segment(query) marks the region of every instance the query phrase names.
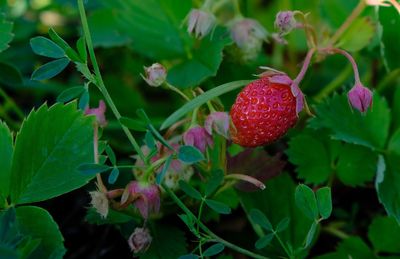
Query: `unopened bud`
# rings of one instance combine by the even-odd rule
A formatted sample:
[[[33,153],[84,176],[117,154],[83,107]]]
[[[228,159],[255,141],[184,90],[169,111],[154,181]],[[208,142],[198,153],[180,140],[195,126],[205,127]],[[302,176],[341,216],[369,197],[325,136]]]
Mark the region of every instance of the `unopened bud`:
[[[359,83],[357,83],[348,93],[348,100],[352,107],[360,111],[361,112],[366,112],[366,111],[372,104],[372,94],[371,90],[370,90]]]
[[[199,126],[195,126],[184,133],[183,138],[185,145],[190,145],[195,147],[204,153],[206,149],[207,146],[211,146],[213,145],[213,141],[211,135],[207,132],[205,128]]]
[[[297,23],[294,17],[294,13],[291,11],[282,11],[277,13],[274,25],[279,31],[282,35],[289,33],[292,30],[296,27]]]
[[[134,232],[131,235],[128,240],[128,243],[131,249],[134,253],[142,253],[146,251],[149,247],[152,241],[152,238],[147,228],[135,228]]]
[[[165,67],[158,63],[154,63],[149,67],[144,67],[145,72],[145,76],[141,75],[148,85],[155,87],[157,87],[164,83],[166,79],[167,75],[167,71],[166,71]]]
[[[105,127],[108,123],[105,117],[106,107],[105,102],[102,100],[100,100],[98,108],[86,108],[85,110],[85,114],[88,115],[94,115],[96,116],[96,120],[97,122],[100,127]]]
[[[209,114],[205,122],[204,127],[206,131],[207,131],[209,135],[212,135],[212,131],[214,131],[227,139],[229,139],[229,120],[230,122],[229,114],[225,112],[214,112],[210,114]]]
[[[188,29],[187,29],[189,34],[194,34],[197,38],[201,38],[207,35],[215,25],[216,19],[214,15],[212,13],[204,11],[197,9],[192,9],[189,14],[188,23]]]

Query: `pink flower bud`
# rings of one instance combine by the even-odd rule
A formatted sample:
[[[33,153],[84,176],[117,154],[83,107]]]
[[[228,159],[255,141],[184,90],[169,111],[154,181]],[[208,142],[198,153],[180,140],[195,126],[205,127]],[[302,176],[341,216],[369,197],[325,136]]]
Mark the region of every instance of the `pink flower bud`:
[[[189,145],[193,146],[197,148],[202,152],[205,152],[207,146],[211,146],[213,145],[213,141],[211,135],[207,132],[205,128],[199,126],[195,126],[184,133],[183,138],[185,145]]]
[[[167,71],[166,71],[165,67],[158,63],[154,63],[149,67],[144,67],[145,71],[145,76],[141,75],[148,85],[155,87],[157,87],[164,83],[166,79],[167,75]]]
[[[204,127],[208,134],[211,136],[213,130],[220,135],[226,137],[224,138],[229,139],[229,124],[230,120],[229,115],[227,112],[214,112],[210,114],[209,114],[205,122]]]
[[[212,13],[204,11],[197,9],[192,9],[189,14],[188,23],[188,29],[187,29],[189,34],[193,34],[198,38],[202,38],[208,34],[215,25],[216,19],[215,17]]]
[[[105,127],[108,123],[105,117],[106,107],[105,102],[102,100],[100,100],[98,108],[86,108],[84,113],[87,115],[94,115],[96,116],[96,120],[100,127]]]
[[[134,232],[131,235],[128,240],[128,243],[131,249],[134,253],[142,253],[146,251],[149,247],[152,241],[152,238],[147,228],[135,228]]]
[[[359,83],[356,83],[353,87],[348,93],[348,98],[350,105],[361,112],[366,112],[366,111],[372,104],[372,94],[371,90],[370,90]]]
[[[257,42],[262,43],[266,38],[267,32],[261,24],[257,21],[253,19],[245,18],[247,19],[242,19],[238,20],[232,25],[231,30],[231,36],[233,40],[239,48],[243,48],[247,49],[255,46]]]
[[[121,206],[125,207],[132,203],[137,208],[144,219],[147,219],[150,213],[155,212],[153,213],[158,213],[160,206],[160,190],[158,186],[154,184],[143,183],[136,181],[132,181],[127,185],[121,198]]]
[[[100,214],[102,218],[106,218],[108,214],[109,210],[109,201],[105,193],[103,193],[99,191],[91,191],[93,192],[89,192],[89,193],[91,197],[91,204],[94,209]]]
[[[297,23],[295,19],[294,18],[294,13],[291,11],[282,11],[277,13],[274,25],[279,31],[283,35],[288,33],[296,27]]]

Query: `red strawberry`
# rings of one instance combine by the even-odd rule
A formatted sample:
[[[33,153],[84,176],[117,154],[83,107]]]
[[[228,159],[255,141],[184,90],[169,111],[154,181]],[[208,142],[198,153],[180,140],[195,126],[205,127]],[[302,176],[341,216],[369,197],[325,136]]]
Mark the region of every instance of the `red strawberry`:
[[[292,92],[291,87],[293,81],[285,75],[267,75],[248,84],[239,94],[231,109],[230,113],[233,124],[230,129],[233,142],[246,147],[252,147],[259,146],[271,143],[283,136],[288,130],[296,124],[298,118],[296,110],[296,98]]]

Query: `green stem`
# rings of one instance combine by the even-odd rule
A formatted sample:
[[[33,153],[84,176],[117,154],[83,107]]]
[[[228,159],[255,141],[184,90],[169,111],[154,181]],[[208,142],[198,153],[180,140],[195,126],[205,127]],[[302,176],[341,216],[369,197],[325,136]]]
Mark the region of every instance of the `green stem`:
[[[114,115],[118,121],[121,127],[131,143],[138,154],[143,161],[146,159],[140,147],[133,136],[129,129],[120,122],[120,118],[122,117],[109,94],[107,89],[102,78],[95,54],[90,32],[84,7],[83,0],[78,0],[78,7],[81,19],[84,34],[86,41],[86,43],[89,53],[92,64],[96,77],[96,84],[103,95],[107,103],[110,107]]]
[[[166,84],[167,88],[175,92],[185,99],[186,101],[190,101],[190,98],[177,88],[174,86],[166,82]]]
[[[279,236],[276,232],[274,232],[275,236],[276,237],[278,241],[281,245],[285,252],[289,257],[290,258],[292,258],[291,252],[290,254],[286,246],[283,242]]]
[[[214,239],[218,242],[223,244],[227,247],[232,249],[233,250],[256,259],[267,259],[269,258],[259,254],[257,254],[243,248],[237,246],[223,239],[215,234],[205,225],[200,221],[197,221],[197,220],[195,216],[178,197],[163,183],[162,186],[164,189],[180,208],[188,215],[195,219],[196,219],[197,223],[203,231],[205,231],[210,237]]]
[[[333,46],[342,35],[350,26],[355,19],[360,15],[366,6],[366,1],[362,0],[360,0],[359,4],[356,7],[344,22],[331,38],[328,44],[328,46]]]
[[[204,206],[205,198],[205,196],[202,200],[200,205],[198,214],[197,219],[198,222],[201,222],[201,217],[203,208]],[[200,229],[199,229],[200,227],[198,223],[197,226],[197,231],[198,233]]]

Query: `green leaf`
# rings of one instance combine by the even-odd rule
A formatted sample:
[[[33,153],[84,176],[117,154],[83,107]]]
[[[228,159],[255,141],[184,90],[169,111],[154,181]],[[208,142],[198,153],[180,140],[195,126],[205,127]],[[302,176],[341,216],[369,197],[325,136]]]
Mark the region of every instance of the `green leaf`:
[[[223,214],[229,214],[231,213],[231,209],[228,206],[221,202],[209,199],[206,199],[205,202],[207,206],[218,213]]]
[[[146,253],[140,256],[140,259],[162,259],[177,258],[182,255],[187,253],[185,233],[179,229],[171,225],[163,224],[156,224],[151,228],[152,242],[149,248]]]
[[[339,245],[337,249],[338,253],[344,256],[345,257],[338,257],[341,258],[354,258],[371,259],[375,259],[376,257],[368,246],[364,243],[360,237],[349,237],[341,242]]]
[[[13,143],[13,136],[6,124],[0,120],[0,158],[1,156],[0,163],[0,197],[8,197],[9,193],[11,174],[11,170],[13,155],[14,148]]]
[[[347,98],[345,95],[336,95],[315,107],[316,114],[317,116],[311,120],[310,125],[314,128],[326,128],[330,130],[333,138],[350,143],[361,145],[374,149],[383,149],[388,136],[390,121],[390,112],[386,100],[378,95],[377,93],[374,93],[373,104],[373,109],[368,111],[364,116],[356,110],[352,111],[349,106]]]
[[[289,242],[295,247],[302,247],[304,244],[304,239],[308,232],[310,226],[312,222],[302,213],[295,203],[295,185],[291,177],[286,173],[285,173],[271,179],[266,182],[266,190],[255,192],[240,192],[241,202],[242,206],[247,212],[254,208],[263,212],[273,225],[277,225],[279,221],[286,217],[290,217],[290,227],[279,234],[284,243]],[[276,249],[266,247],[267,251],[276,253]],[[282,256],[285,252],[281,249]]]
[[[108,215],[107,213],[107,218],[104,218],[92,207],[88,209],[86,214],[85,219],[88,223],[98,225],[106,225],[104,224],[114,225],[128,222],[134,220],[132,217],[121,212],[116,211],[112,209],[110,209]]]
[[[201,151],[194,147],[195,146],[184,145],[179,148],[178,155],[179,160],[187,164],[192,164],[201,161],[205,160],[205,158]]]
[[[309,219],[314,220],[318,218],[318,210],[316,198],[314,193],[312,189],[307,186],[303,184],[301,184],[296,188],[295,197],[296,205],[298,206]]]
[[[290,218],[288,217],[283,218],[279,223],[278,222],[276,229],[274,230],[278,233],[283,231],[287,229],[289,225],[290,221]]]
[[[151,132],[149,131],[147,131],[145,135],[145,140],[144,138],[145,143],[150,149],[151,150],[155,148],[156,148],[156,143],[154,138]]]
[[[116,165],[116,157],[114,152],[110,146],[108,144],[105,149],[107,155],[112,165]]]
[[[76,44],[76,45],[79,55],[83,61],[87,62],[87,52],[85,36],[84,38],[83,36],[79,38]],[[93,31],[91,31],[91,35],[93,36]]]
[[[116,182],[119,175],[119,169],[116,167],[114,167],[110,173],[108,179],[108,183],[110,184],[114,184]]]
[[[203,253],[203,256],[214,256],[222,252],[225,248],[225,247],[222,243],[219,243],[215,244],[206,249]]]
[[[354,20],[351,25],[340,38],[339,42],[336,45],[336,47],[342,48],[348,51],[355,52],[360,50],[367,46],[371,41],[373,37],[376,32],[376,27],[371,20],[370,17],[361,17]]]
[[[55,76],[60,73],[66,68],[69,63],[70,62],[68,58],[62,58],[47,63],[41,66],[32,73],[31,80],[44,80],[49,79]]]
[[[202,195],[195,189],[186,182],[182,180],[180,180],[179,183],[179,185],[183,192],[184,192],[189,196],[195,199],[200,200],[202,199]]]
[[[173,157],[174,156],[170,155],[165,162],[160,173],[158,173],[156,179],[156,183],[160,185],[162,182],[170,166],[170,165]]]
[[[398,32],[398,28],[400,27],[400,17],[397,10],[393,7],[389,8],[379,8],[379,20],[383,30],[382,33],[382,43],[381,47],[383,51],[386,60],[390,69],[400,68],[400,62],[398,58],[396,58],[400,56],[400,49],[396,46],[400,46],[400,36]]]
[[[268,231],[273,231],[273,228],[269,220],[268,219],[260,210],[256,209],[252,209],[250,212],[250,217],[253,221],[255,223],[259,225]]]
[[[400,164],[397,162],[400,161],[400,156],[392,154],[385,157],[379,155],[375,185],[378,195],[379,201],[383,204],[386,211],[389,216],[393,216],[397,221],[400,225]]]
[[[391,137],[388,146],[388,150],[394,154],[400,156],[400,127]]]
[[[329,218],[332,212],[332,204],[331,191],[330,187],[323,187],[319,189],[318,189],[316,193],[316,197],[318,206],[319,213],[322,218],[325,219]]]
[[[101,173],[107,171],[111,169],[109,166],[100,164],[88,163],[86,164],[82,164],[77,168],[82,174],[87,175],[96,175],[97,173]]]
[[[291,139],[289,143],[289,147],[286,151],[287,154],[291,163],[297,166],[296,168],[299,178],[304,179],[306,183],[320,184],[328,180],[333,171],[332,164],[337,158],[337,150],[340,145],[339,141],[331,140],[324,132],[318,131],[313,131],[309,132],[305,132],[300,134]],[[315,154],[319,155],[317,160]]]
[[[213,192],[217,190],[217,189],[221,184],[223,180],[224,176],[224,174],[222,170],[218,169],[219,170],[214,170],[212,171],[212,175],[208,181],[206,185],[205,194],[207,196],[211,195]]]
[[[314,221],[311,226],[307,234],[305,242],[304,248],[308,248],[311,244],[314,238],[315,234],[318,224],[316,221]]]
[[[200,44],[195,46],[191,57],[168,70],[167,82],[181,89],[192,87],[198,85],[210,76],[215,76],[222,60],[222,52],[225,46],[231,41],[229,37],[226,37],[227,31],[219,28],[211,35],[201,40]]]
[[[23,79],[21,73],[18,69],[18,68],[13,65],[9,63],[0,62],[0,83],[1,83],[8,86],[15,87],[24,84]]]
[[[63,103],[71,101],[71,100],[79,97],[85,90],[86,89],[82,86],[74,86],[76,87],[71,87],[63,91],[57,98],[57,102],[61,102]]]
[[[186,55],[186,49],[190,49],[191,39],[183,27],[181,26],[182,22],[191,9],[191,1],[171,0],[160,0],[134,1],[116,0],[114,1],[101,1],[107,6],[113,8],[114,15],[113,16],[116,20],[117,26],[113,26],[114,30],[116,29],[123,35],[129,36],[132,42],[132,48],[141,54],[155,60],[170,59],[175,59]]]
[[[66,251],[63,244],[64,240],[60,231],[56,223],[52,218],[50,214],[45,210],[41,208],[32,206],[24,206],[16,208],[16,215],[19,229],[22,234],[36,238],[41,239],[39,247],[33,251],[29,258],[62,258]]]
[[[121,123],[128,128],[132,130],[143,132],[147,131],[146,123],[140,120],[130,118],[126,117],[121,117],[120,120]]]
[[[194,254],[186,254],[188,255],[184,255],[177,258],[180,259],[197,259],[200,257]]]
[[[75,62],[77,62],[84,63],[84,62],[76,52],[76,51],[72,49],[66,41],[65,41],[55,32],[53,28],[50,28],[49,33],[50,38],[60,47],[65,51],[65,53],[69,59]]]
[[[378,158],[376,153],[367,148],[360,146],[349,144],[347,144],[342,146],[336,168],[338,177],[344,184],[352,186],[363,185],[364,183],[372,180],[376,172],[376,166]]]
[[[255,244],[256,249],[261,249],[265,247],[269,244],[270,244],[275,235],[274,233],[270,233],[258,239]]]
[[[78,105],[79,109],[84,110],[85,110],[87,106],[88,107],[90,99],[90,95],[88,89],[85,89],[81,96],[80,96]]]
[[[369,227],[368,232],[368,237],[374,247],[374,251],[379,252],[400,253],[400,227],[394,218],[388,217],[384,217],[380,216],[375,218]]]
[[[16,138],[15,148],[12,166],[11,184],[10,188],[11,192],[11,199],[13,203],[20,204],[40,201],[55,197],[73,190],[86,184],[94,175],[89,176],[81,174],[77,169],[80,164],[93,162],[93,130],[92,126],[93,120],[91,117],[83,116],[82,112],[76,109],[76,103],[72,103],[65,105],[59,103],[48,108],[47,105],[43,105],[36,111],[32,111],[24,122]]]
[[[1,52],[7,49],[9,46],[8,44],[10,43],[14,36],[13,32],[12,34],[13,27],[13,23],[5,20],[5,15],[0,13],[0,52]]]
[[[212,89],[202,94],[188,102],[169,116],[161,125],[161,130],[168,128],[170,126],[176,122],[182,117],[189,112],[214,98],[219,96],[225,93],[229,92],[246,85],[252,81],[248,80],[242,80],[240,81],[236,81],[223,84]]]
[[[91,35],[94,47],[104,47],[106,48],[122,46],[130,43],[133,41],[126,35],[121,33],[121,31],[118,26],[118,20],[121,17],[118,17],[118,13],[111,9],[102,9],[93,11],[88,17],[88,21],[91,31]]]
[[[47,38],[40,36],[36,37],[35,37],[30,40],[30,45],[32,49],[35,54],[47,57],[54,58],[60,58],[65,57],[65,53],[63,49],[61,48],[55,43]]]

